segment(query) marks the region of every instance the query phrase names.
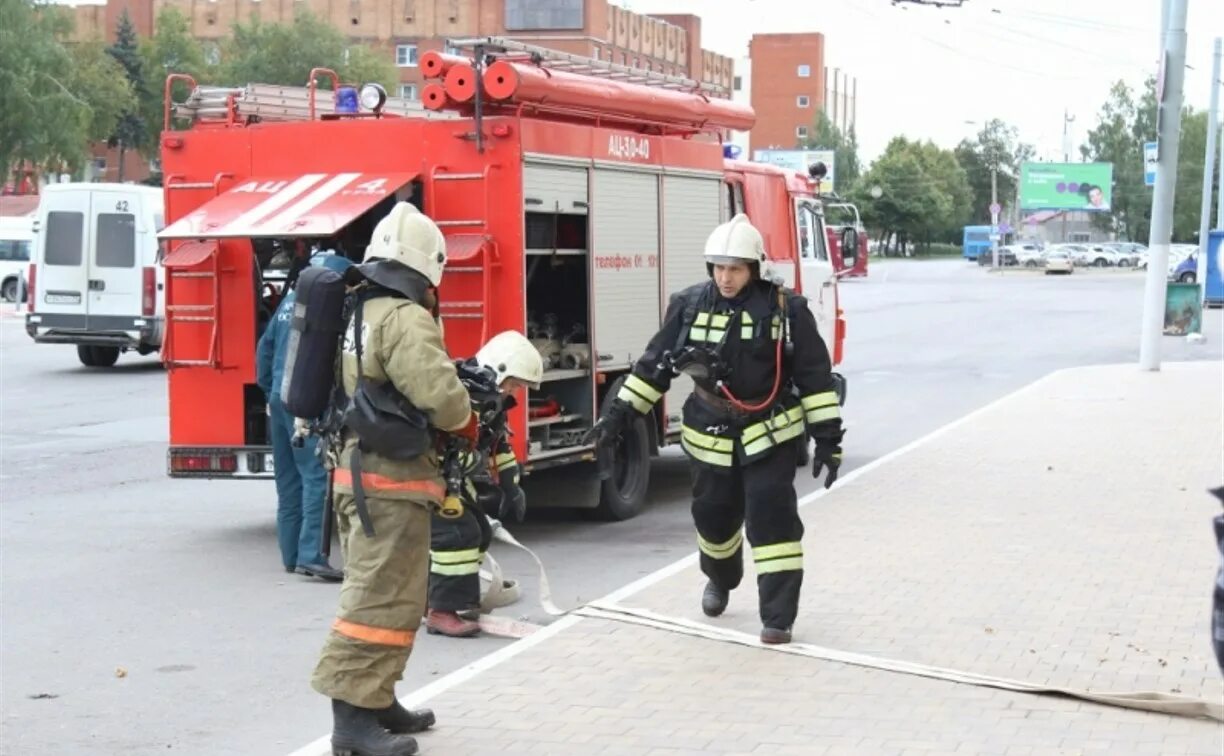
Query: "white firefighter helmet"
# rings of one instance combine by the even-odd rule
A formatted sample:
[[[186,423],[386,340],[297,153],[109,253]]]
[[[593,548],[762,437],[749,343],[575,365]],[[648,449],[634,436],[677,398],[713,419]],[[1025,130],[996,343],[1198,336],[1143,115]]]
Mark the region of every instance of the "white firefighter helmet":
[[[746,214],[740,213],[727,222],[717,226],[709,236],[705,246],[704,259],[712,273],[712,266],[718,264],[725,265],[741,263],[758,265],[759,272],[762,278],[768,277],[768,262],[762,235],[751,223]]]
[[[513,378],[524,382],[533,389],[538,389],[543,378],[543,362],[539,352],[533,344],[520,332],[511,330],[500,333],[491,338],[476,354],[476,361],[481,365],[495,371],[498,385],[508,378]]]
[[[447,257],[445,238],[435,223],[410,203],[400,202],[376,225],[363,261],[369,261],[376,258],[396,261],[422,274],[436,287],[440,284]]]

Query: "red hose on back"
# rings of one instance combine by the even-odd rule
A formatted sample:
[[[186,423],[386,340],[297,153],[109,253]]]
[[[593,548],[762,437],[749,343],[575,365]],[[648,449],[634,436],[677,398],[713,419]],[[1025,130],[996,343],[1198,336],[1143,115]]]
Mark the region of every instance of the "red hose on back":
[[[775,380],[771,392],[763,402],[755,405],[748,404],[735,397],[724,384],[720,382],[718,388],[732,405],[741,411],[748,413],[754,413],[767,408],[773,404],[781,386],[782,362],[782,347],[785,336],[786,318],[783,317],[783,331],[779,333],[779,337],[777,341],[775,361]],[[785,312],[785,301],[784,294],[779,290],[778,300],[784,314]]]

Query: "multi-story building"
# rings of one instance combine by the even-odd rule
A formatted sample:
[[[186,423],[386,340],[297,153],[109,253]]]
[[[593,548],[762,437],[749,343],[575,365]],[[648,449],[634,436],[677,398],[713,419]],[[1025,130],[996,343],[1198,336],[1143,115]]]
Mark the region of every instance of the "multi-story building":
[[[352,41],[385,50],[399,70],[399,91],[391,93],[411,99],[418,98],[424,81],[417,65],[423,52],[446,49],[448,39],[500,36],[649,71],[690,78],[730,94],[733,72],[732,59],[701,47],[701,18],[690,15],[647,16],[629,11],[603,0],[105,0],[104,4],[74,6],[77,38],[101,37],[112,41],[121,12],[126,8],[140,36],[151,35],[159,13],[166,8],[177,8],[189,21],[192,35],[205,43],[206,53],[214,62],[220,59],[220,46],[235,23],[256,19],[268,23],[288,23],[303,8],[330,22]],[[94,177],[112,181],[117,173],[116,154],[102,150],[96,152]],[[140,178],[141,171],[129,165],[128,177]]]
[[[734,96],[743,97],[751,103],[757,115],[757,122],[750,136],[749,149],[788,149],[800,146],[813,135],[818,114],[824,111],[839,129],[846,132],[854,123],[855,104],[852,90],[856,88],[849,76],[837,69],[827,69],[825,62],[825,38],[821,32],[804,33],[756,34],[750,40],[748,61],[741,61],[733,82]]]
[[[401,96],[415,97],[423,84],[417,65],[421,55],[428,50],[444,50],[448,39],[488,36],[504,36],[550,48],[666,74],[688,77],[730,91],[733,65],[730,58],[701,48],[699,17],[689,15],[652,17],[627,11],[604,0],[107,0],[106,5],[78,6],[74,9],[78,37],[101,36],[111,40],[120,14],[126,7],[140,35],[150,35],[160,10],[172,6],[189,18],[192,34],[215,50],[234,24],[255,18],[268,23],[287,23],[303,8],[330,22],[353,41],[384,49],[400,70]]]

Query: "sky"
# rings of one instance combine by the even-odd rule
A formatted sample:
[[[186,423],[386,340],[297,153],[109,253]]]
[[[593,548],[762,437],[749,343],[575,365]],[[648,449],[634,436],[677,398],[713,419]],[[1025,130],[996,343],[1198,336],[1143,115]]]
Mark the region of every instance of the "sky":
[[[1036,146],[1039,159],[1062,160],[1064,110],[1076,120],[1070,124],[1074,160],[1078,160],[1078,145],[1092,126],[1113,82],[1122,79],[1136,89],[1158,69],[1160,46],[1160,0],[966,0],[960,9],[894,5],[888,0],[612,0],[638,13],[692,13],[702,17],[702,46],[736,58],[745,57],[752,33],[818,31],[825,35],[826,67],[838,67],[858,78],[857,130],[863,159],[870,162],[896,134],[951,147],[981,127],[967,123],[999,118],[1017,127],[1021,139]],[[1224,0],[1188,0],[1185,102],[1202,111],[1209,107],[1213,39],[1224,35]]]

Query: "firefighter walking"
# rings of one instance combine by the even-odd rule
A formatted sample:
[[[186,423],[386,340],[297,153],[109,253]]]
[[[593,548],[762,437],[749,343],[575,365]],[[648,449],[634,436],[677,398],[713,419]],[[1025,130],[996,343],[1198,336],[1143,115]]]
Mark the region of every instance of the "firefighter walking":
[[[842,425],[828,351],[804,298],[769,281],[763,238],[742,213],[714,230],[706,242],[705,257],[710,279],[673,295],[661,330],[654,336],[591,434],[603,445],[619,436],[637,416],[651,411],[680,371],[693,376],[696,387],[683,409],[682,445],[692,463],[692,507],[702,570],[708,579],[700,604],[706,616],[717,617],[727,608],[730,593],[742,580],[745,529],[758,579],[762,643],[789,643],[797,610],[803,575],[802,524],[797,511],[794,475],[809,436],[816,442],[812,472],[817,479],[824,471],[826,488],[836,480],[841,460]]]
[[[429,609],[426,620],[427,632],[454,637],[472,637],[480,633],[480,624],[464,616],[479,608],[481,599],[479,571],[493,536],[487,514],[494,514],[500,519],[521,522],[525,513],[525,496],[520,486],[519,464],[510,446],[504,413],[514,406],[513,394],[525,387],[538,390],[543,377],[543,362],[538,351],[522,333],[507,331],[494,336],[475,356],[476,365],[492,374],[493,382],[501,396],[497,421],[490,427],[482,426],[482,433],[491,433],[493,438],[472,454],[479,459],[470,460],[468,466],[475,471],[464,481],[464,514],[458,518],[448,518],[436,513],[432,516],[429,587]]]
[[[432,439],[433,429],[476,441],[477,425],[467,393],[444,346],[437,318],[436,292],[446,259],[445,241],[437,226],[408,203],[399,203],[376,227],[360,271],[365,277],[337,364],[347,405],[334,472],[335,508],[345,559],[339,609],[311,680],[315,689],[333,700],[333,752],[355,756],[405,756],[418,752],[411,735],[434,724],[433,712],[405,710],[395,699],[395,683],[402,677],[425,607],[429,565],[430,511],[440,505],[445,492]],[[395,424],[404,412],[402,402],[385,400],[389,396],[403,397],[428,418],[428,428]],[[387,448],[389,438],[406,449]]]

